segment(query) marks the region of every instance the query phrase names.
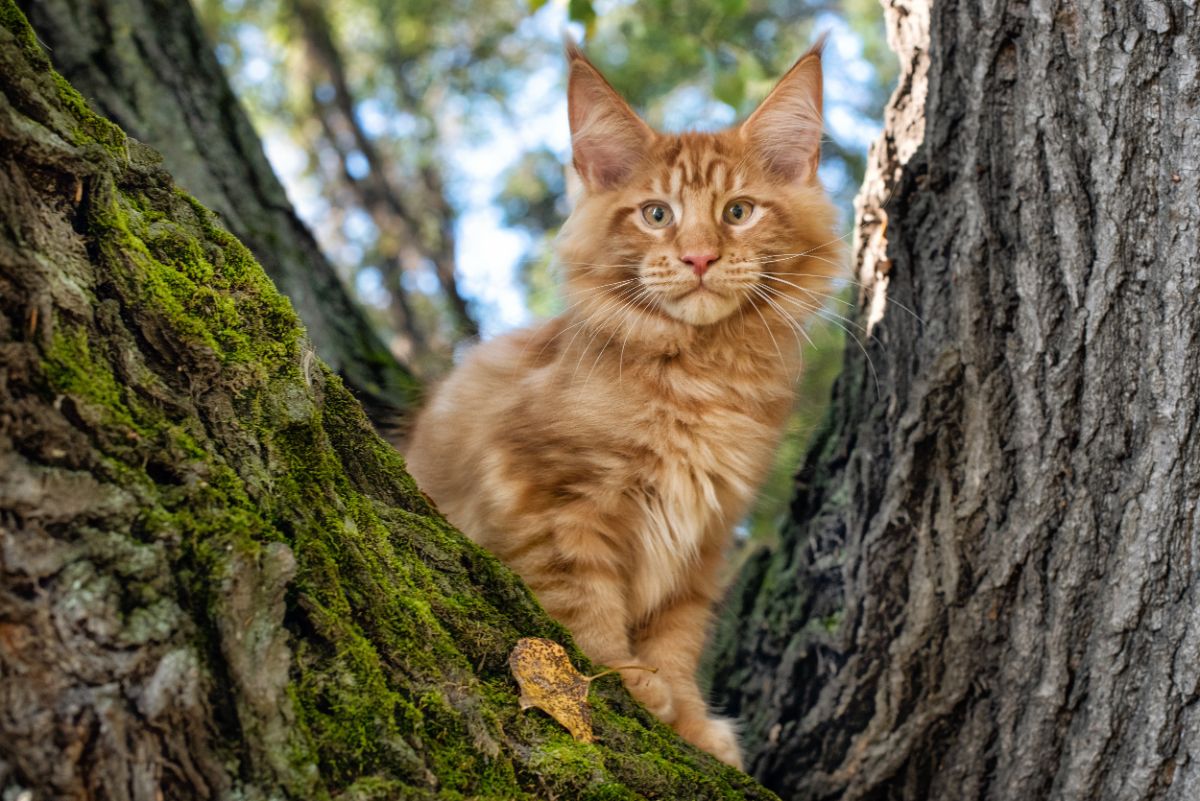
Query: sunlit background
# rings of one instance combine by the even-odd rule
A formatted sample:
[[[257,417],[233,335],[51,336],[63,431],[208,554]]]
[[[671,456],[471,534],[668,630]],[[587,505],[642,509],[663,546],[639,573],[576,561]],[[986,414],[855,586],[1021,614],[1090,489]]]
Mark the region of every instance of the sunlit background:
[[[785,0],[528,0],[196,0],[220,60],[249,112],[292,202],[398,357],[426,382],[445,375],[462,343],[493,336],[561,310],[550,243],[565,215],[563,165],[570,161],[562,36],[570,34],[651,125],[668,131],[721,128],[746,115],[821,31],[829,34],[824,60],[826,132],[820,177],[842,211],[845,232],[851,225],[851,202],[862,177],[867,146],[878,135],[882,107],[895,81],[895,59],[887,49],[876,0],[789,2]],[[769,543],[791,492],[791,474],[823,412],[846,335],[861,336],[844,317],[852,291],[809,329],[812,340],[791,428],[763,497],[747,526],[749,535]]]

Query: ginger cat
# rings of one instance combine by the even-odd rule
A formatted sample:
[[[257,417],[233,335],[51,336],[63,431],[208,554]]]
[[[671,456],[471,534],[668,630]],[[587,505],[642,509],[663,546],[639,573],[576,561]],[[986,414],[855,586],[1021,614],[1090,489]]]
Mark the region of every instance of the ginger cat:
[[[568,45],[570,118],[574,167],[582,186],[556,244],[570,307],[562,316],[477,346],[439,388],[415,423],[407,453],[410,472],[453,523],[521,575],[550,614],[566,625],[589,658],[604,665],[648,665],[659,671],[623,670],[629,691],[683,737],[731,765],[742,766],[733,723],[711,715],[694,677],[719,589],[718,570],[734,524],[744,515],[769,466],[792,403],[792,388],[800,367],[800,323],[818,309],[841,260],[833,208],[816,179],[822,129],[820,44],[798,61],[748,120],[721,133],[660,134],[646,126],[575,46]]]

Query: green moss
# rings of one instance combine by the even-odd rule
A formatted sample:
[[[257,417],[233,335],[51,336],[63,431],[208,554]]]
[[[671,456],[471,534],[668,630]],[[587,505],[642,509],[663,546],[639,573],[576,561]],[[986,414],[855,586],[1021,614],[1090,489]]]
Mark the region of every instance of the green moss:
[[[169,220],[146,212],[154,200],[132,192],[107,192],[101,187],[94,202],[93,228],[99,239],[99,247],[107,263],[132,261],[143,303],[165,312],[174,330],[192,340],[188,345],[209,350],[219,359],[256,368],[285,364],[295,371],[303,331],[289,303],[277,291],[243,245],[213,223],[211,214],[189,196],[176,192],[184,207],[177,204]]]
[[[37,60],[44,60],[35,35],[23,13],[13,2],[0,3],[0,26],[7,30],[14,38],[19,47],[29,56],[33,56]]]
[[[45,353],[44,367],[51,386],[56,392],[85,400],[95,405],[99,410],[112,416],[112,420],[132,425],[133,418],[123,399],[121,388],[105,360],[94,358],[86,329],[82,327],[68,327],[60,323],[54,327],[55,332]]]
[[[830,634],[835,633],[840,626],[844,615],[844,610],[838,610],[820,619],[819,624],[824,631]]]
[[[21,10],[10,0],[3,0],[0,4],[0,25],[13,39],[24,58],[37,67],[40,75],[53,82],[55,97],[70,113],[74,123],[71,130],[73,143],[80,145],[86,145],[93,142],[100,144],[112,155],[126,157],[126,138],[120,128],[92,111],[82,96],[60,75],[54,71]]]
[[[215,698],[235,698],[231,731],[282,732],[281,741],[228,745],[232,781],[262,785],[245,795],[360,798],[529,799],[549,797],[592,799],[769,797],[746,778],[682,743],[613,684],[595,691],[597,745],[577,744],[547,715],[519,711],[507,654],[521,636],[545,636],[567,644],[580,669],[592,669],[514,575],[447,524],[414,485],[401,456],[375,434],[358,404],[337,377],[306,351],[303,331],[293,311],[250,255],[202,206],[170,184],[155,163],[89,110],[70,87],[53,89],[50,100],[80,134],[81,153],[97,141],[109,148],[93,161],[85,232],[94,274],[78,283],[93,301],[56,312],[37,384],[47,403],[62,401],[79,433],[77,463],[140,505],[119,557],[129,572],[139,570],[136,549],[165,555],[171,569],[157,579],[129,579],[130,596],[139,603],[124,616],[131,643],[186,635],[205,665]],[[266,565],[282,541],[296,559],[279,631],[229,637],[230,584],[240,565]],[[271,635],[290,650],[282,725],[269,724],[230,674],[231,656]],[[12,0],[0,0],[0,18],[28,62],[53,75]]]

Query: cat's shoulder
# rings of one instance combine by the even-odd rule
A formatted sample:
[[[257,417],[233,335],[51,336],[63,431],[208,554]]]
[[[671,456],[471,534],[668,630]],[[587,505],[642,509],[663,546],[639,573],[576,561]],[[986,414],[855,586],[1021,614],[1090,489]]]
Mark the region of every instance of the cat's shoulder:
[[[473,346],[464,358],[461,369],[495,371],[505,373],[533,369],[556,360],[559,356],[559,350],[569,338],[568,324],[561,318],[552,318],[527,327],[508,332]]]

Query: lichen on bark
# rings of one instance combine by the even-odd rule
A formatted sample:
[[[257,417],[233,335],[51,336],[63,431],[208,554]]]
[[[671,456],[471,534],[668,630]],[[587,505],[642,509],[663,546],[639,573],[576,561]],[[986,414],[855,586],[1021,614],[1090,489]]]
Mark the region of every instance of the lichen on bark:
[[[247,251],[200,204],[176,188],[155,154],[97,116],[53,71],[12,0],[0,2],[0,145],[7,154],[0,172],[0,643],[0,792],[30,788],[43,797],[182,798],[234,797],[692,799],[772,798],[749,779],[685,744],[615,686],[594,690],[596,745],[581,744],[539,712],[520,713],[506,657],[522,635],[571,642],[512,573],[449,526],[417,490],[397,453],[376,436],[357,402],[312,352],[295,315]]]

